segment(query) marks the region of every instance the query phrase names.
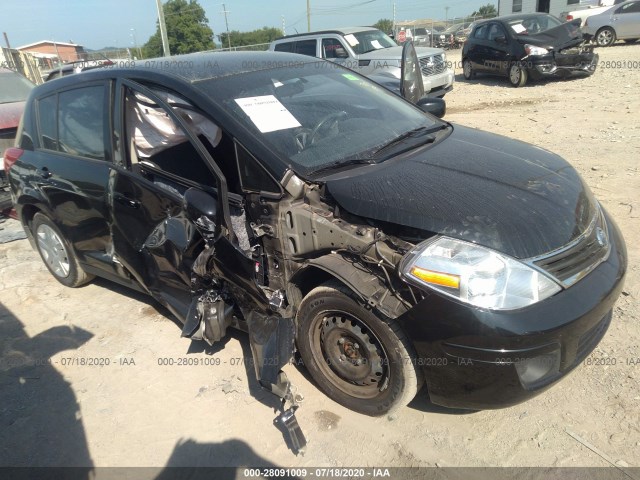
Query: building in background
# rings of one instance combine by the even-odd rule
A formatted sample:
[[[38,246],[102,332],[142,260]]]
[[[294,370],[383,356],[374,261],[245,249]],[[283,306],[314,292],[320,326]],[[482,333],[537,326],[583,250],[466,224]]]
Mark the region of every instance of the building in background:
[[[18,47],[17,51],[32,53],[35,57],[51,59],[56,63],[58,59],[61,63],[66,63],[78,61],[86,59],[86,53],[82,45],[71,43],[57,42],[45,40]]]

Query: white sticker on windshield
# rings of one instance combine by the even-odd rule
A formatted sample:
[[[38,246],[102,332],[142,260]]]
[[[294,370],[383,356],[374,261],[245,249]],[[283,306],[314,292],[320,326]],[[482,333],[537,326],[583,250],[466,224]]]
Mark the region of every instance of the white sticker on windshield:
[[[513,30],[514,30],[516,34],[520,34],[526,31],[526,28],[521,24],[517,24],[511,26]]]
[[[354,47],[359,44],[359,42],[356,37],[352,34],[348,34],[343,37],[346,39],[350,46]]]
[[[384,48],[380,43],[378,40],[373,40],[372,39],[371,44],[375,49],[380,49]]]
[[[302,126],[297,120],[275,96],[271,95],[235,99],[236,102],[249,117],[255,125],[262,133],[266,133],[281,130],[299,127]]]

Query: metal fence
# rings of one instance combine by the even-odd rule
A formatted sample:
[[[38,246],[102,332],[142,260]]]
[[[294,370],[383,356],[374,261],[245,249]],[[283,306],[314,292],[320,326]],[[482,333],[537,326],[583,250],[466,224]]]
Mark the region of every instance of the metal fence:
[[[270,43],[263,43],[259,44],[240,46],[236,46],[228,48],[222,48],[211,50],[216,52],[233,51],[267,51]]]
[[[40,60],[32,54],[15,50],[17,49],[0,48],[0,66],[17,71],[36,84],[42,84],[43,80],[40,69]]]

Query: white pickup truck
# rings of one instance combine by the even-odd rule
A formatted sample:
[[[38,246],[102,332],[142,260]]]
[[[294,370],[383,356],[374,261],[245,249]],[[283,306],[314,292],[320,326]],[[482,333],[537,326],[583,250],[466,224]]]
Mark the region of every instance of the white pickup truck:
[[[589,4],[585,2],[581,1],[576,10],[567,12],[560,13],[560,18],[564,21],[572,21],[577,19],[581,19],[581,27],[583,27],[587,18],[605,11],[613,6],[623,2],[624,0],[601,0],[598,2],[594,2],[594,4]]]

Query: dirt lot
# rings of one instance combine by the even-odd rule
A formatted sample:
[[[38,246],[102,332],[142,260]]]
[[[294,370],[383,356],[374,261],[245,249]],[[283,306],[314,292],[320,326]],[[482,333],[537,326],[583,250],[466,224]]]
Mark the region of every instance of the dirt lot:
[[[440,409],[430,404],[425,390],[393,419],[365,417],[342,408],[319,392],[301,370],[289,365],[286,372],[306,398],[297,417],[310,443],[305,457],[292,455],[272,421],[274,417],[269,395],[259,392],[250,366],[242,363],[250,354],[246,336],[237,332],[218,348],[208,348],[180,338],[180,327],[150,299],[100,280],[76,290],[62,287],[51,276],[25,239],[0,245],[0,465],[176,466],[180,465],[387,466],[610,466],[601,453],[623,466],[640,466],[640,268],[640,169],[640,45],[621,45],[599,51],[603,63],[592,78],[534,84],[520,89],[511,88],[505,80],[485,78],[465,83],[460,74],[454,91],[448,95],[448,120],[531,142],[562,155],[574,165],[623,230],[629,250],[629,271],[624,292],[617,304],[611,328],[591,358],[608,358],[607,365],[582,365],[552,389],[529,402],[503,410],[470,413]],[[192,366],[159,365],[184,358],[204,364]],[[635,62],[635,69],[617,68],[615,61]],[[597,449],[600,455],[582,445],[567,430]],[[450,59],[459,60],[459,52],[450,52]]]

